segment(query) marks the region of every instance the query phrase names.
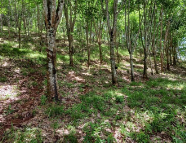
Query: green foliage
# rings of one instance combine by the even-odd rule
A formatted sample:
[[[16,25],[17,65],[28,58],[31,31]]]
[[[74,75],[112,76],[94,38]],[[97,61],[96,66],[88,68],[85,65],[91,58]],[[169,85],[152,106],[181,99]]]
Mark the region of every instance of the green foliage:
[[[10,128],[12,129],[6,131],[4,135],[5,135],[4,140],[7,140],[7,142],[11,142],[11,141],[15,143],[42,143],[43,141],[43,139],[40,129],[34,128],[24,127],[23,130],[19,130],[19,129],[17,130],[13,128],[15,127]]]
[[[105,142],[110,143],[112,143],[116,141],[112,134],[109,132],[105,135],[107,135],[107,138],[106,139],[102,139],[100,136],[100,133],[104,131],[102,130],[107,127],[111,127],[108,124],[103,122],[104,123],[97,124],[99,123],[93,123],[92,122],[88,123],[84,128],[83,131],[85,132],[86,136],[84,137],[84,141],[82,142],[89,143],[107,143]]]
[[[67,135],[65,135],[63,142],[68,143],[78,143],[78,138],[77,137],[75,128],[72,126],[70,125],[66,128],[69,130],[69,134]]]
[[[8,115],[14,112],[14,111],[11,107],[11,105],[9,105],[7,109],[4,111],[6,111],[6,115]]]
[[[64,113],[64,109],[63,106],[59,105],[51,105],[47,108],[46,113],[49,117],[62,117]]]
[[[63,142],[66,143],[78,143],[77,137],[76,134],[72,133],[71,133],[67,135],[65,135]]]
[[[41,105],[45,105],[47,100],[47,98],[44,94],[43,96],[42,94],[41,98],[40,102],[41,100]]]
[[[122,96],[116,96],[116,103],[123,103],[124,101],[124,97]]]
[[[90,111],[87,109],[87,106],[83,104],[78,104],[76,105],[75,105],[71,108],[67,109],[65,113],[68,114],[69,114],[70,117],[75,121],[82,118],[86,116],[86,114],[82,112],[86,111]]]
[[[7,81],[7,77],[0,77],[0,82],[6,82]]]
[[[140,133],[131,133],[131,137],[137,141],[139,143],[149,143],[150,142],[150,138],[149,135],[148,135],[143,132],[138,132]]]

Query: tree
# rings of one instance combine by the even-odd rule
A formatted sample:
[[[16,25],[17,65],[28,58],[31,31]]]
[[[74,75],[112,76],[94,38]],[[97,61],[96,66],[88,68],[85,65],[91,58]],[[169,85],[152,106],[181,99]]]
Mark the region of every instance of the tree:
[[[74,1],[74,2],[70,0],[67,0],[65,1],[64,10],[66,21],[66,26],[68,39],[69,45],[69,52],[70,62],[70,66],[73,66],[74,62],[73,64],[73,55],[74,51],[73,40],[74,38],[73,37],[74,27],[76,19],[77,5],[78,4],[77,0]],[[74,3],[74,7],[73,5]]]
[[[58,5],[56,10],[56,0],[43,0],[44,13],[46,30],[47,32],[47,46],[48,44],[47,53],[48,66],[47,83],[47,90],[50,101],[53,98],[55,98],[56,102],[58,100],[57,81],[56,62],[56,41],[55,43],[56,38],[56,34],[57,28],[61,19],[64,2],[64,0],[58,0]]]
[[[117,20],[118,14],[120,10],[118,12],[118,0],[114,0],[113,9],[113,20],[112,22],[109,14],[109,5],[108,0],[105,0],[106,6],[106,11],[107,23],[108,31],[110,39],[109,44],[110,42],[110,57],[111,67],[112,79],[112,83],[114,86],[117,82],[117,78],[116,71],[115,66],[116,68],[115,61],[114,46],[114,39],[116,35],[115,36],[116,32]]]

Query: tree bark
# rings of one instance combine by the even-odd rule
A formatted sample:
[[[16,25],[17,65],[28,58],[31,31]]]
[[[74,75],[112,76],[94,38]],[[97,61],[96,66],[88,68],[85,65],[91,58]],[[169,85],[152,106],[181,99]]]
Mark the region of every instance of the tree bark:
[[[163,8],[161,8],[161,15],[160,13],[161,17],[160,15],[161,28],[160,41],[160,58],[161,60],[160,59],[161,63],[161,74],[163,71],[163,56],[162,43],[162,39],[163,25]]]
[[[47,34],[47,45],[48,43],[47,54],[48,67],[47,78],[47,85],[48,99],[51,100],[53,99],[51,98],[55,98],[56,101],[58,101],[57,75],[56,68],[56,41],[55,43],[56,38],[56,34],[57,28],[61,19],[62,11],[64,3],[64,1],[62,0],[58,0],[58,4],[57,9],[56,11],[56,0],[43,0],[43,4],[45,17],[45,23]]]
[[[143,78],[147,78],[148,77],[147,74],[147,56],[148,58],[147,49],[147,28],[146,13],[146,3],[144,0],[144,42],[145,44],[143,48],[144,48],[144,67],[143,74]]]
[[[134,76],[133,60],[133,56],[134,46],[132,49],[131,37],[130,22],[130,1],[128,1],[128,15],[127,12],[127,5],[125,0],[125,28],[126,34],[125,32],[126,36],[126,41],[127,47],[130,57],[130,61],[131,75],[131,81],[135,81]],[[127,23],[127,16],[128,18],[128,26]]]
[[[177,64],[176,61],[176,53],[177,55],[176,51],[176,47],[174,45],[173,50],[173,65],[175,66]]]
[[[164,45],[164,50],[166,51],[167,61],[167,70],[170,71],[169,57],[169,47],[167,45],[167,40],[169,32],[169,29],[170,21],[167,23],[165,36]]]
[[[157,65],[156,56],[156,49],[155,42],[156,28],[157,27],[156,24],[156,5],[154,2],[154,15],[153,13],[154,19],[153,26],[154,28],[152,40],[152,49],[153,53],[154,65],[156,73],[157,74],[159,74]]]
[[[106,10],[107,22],[108,28],[110,39],[110,57],[111,67],[112,79],[112,83],[114,86],[117,82],[117,78],[115,66],[115,61],[114,46],[114,37],[115,35],[114,36],[116,29],[117,20],[118,12],[117,10],[118,6],[118,0],[114,0],[113,10],[114,8],[113,15],[113,25],[111,28],[110,22],[110,18],[108,8],[108,0],[105,0],[106,4]]]
[[[88,69],[90,65],[90,49],[89,44],[88,31],[88,19],[87,21],[86,24],[87,22],[86,29],[86,41],[87,41],[86,45],[88,58],[87,63]]]
[[[74,51],[73,38],[74,24],[75,26],[76,17],[77,1],[75,1],[74,14],[74,19],[72,19],[72,6],[71,1],[67,0],[64,2],[66,2],[64,6],[64,10],[65,14],[66,22],[67,33],[69,45],[69,53],[70,61],[69,65],[72,66],[74,66],[73,57]],[[69,13],[68,11],[70,11],[70,15]],[[69,7],[68,5],[69,3]]]

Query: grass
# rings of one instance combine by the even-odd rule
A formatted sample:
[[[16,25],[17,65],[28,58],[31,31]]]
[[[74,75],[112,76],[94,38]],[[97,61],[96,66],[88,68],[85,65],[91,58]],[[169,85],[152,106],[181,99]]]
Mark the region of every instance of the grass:
[[[6,131],[4,135],[5,135],[4,138],[4,139],[8,140],[6,142],[22,143],[42,143],[43,141],[42,137],[41,130],[37,128],[33,128],[25,127],[21,130],[19,129],[14,129],[12,125],[12,128],[7,131]]]
[[[105,133],[105,130],[109,128],[111,123],[115,126],[119,125],[123,122],[128,122],[121,128],[121,132],[125,135],[123,138],[123,143],[127,138],[127,137],[132,139],[137,142],[144,143],[151,142],[150,137],[159,133],[165,133],[165,136],[173,142],[186,142],[185,127],[185,123],[182,123],[181,119],[185,119],[186,115],[185,107],[186,97],[186,83],[182,81],[172,81],[168,79],[158,78],[160,79],[152,79],[144,83],[139,82],[134,82],[127,85],[121,89],[114,87],[101,92],[101,95],[97,95],[96,92],[90,92],[84,95],[80,95],[81,103],[75,104],[69,109],[65,110],[60,106],[52,107],[53,110],[51,110],[50,116],[54,117],[59,116],[63,117],[69,116],[71,121],[76,128],[80,123],[78,122],[90,117],[100,114],[100,120],[96,119],[96,122],[91,122],[86,124],[83,131],[86,135],[83,142],[114,142],[115,140],[112,133]],[[132,111],[124,112],[123,107],[127,104]],[[103,124],[104,119],[109,119],[108,124]],[[124,99],[125,94],[128,97],[127,102]],[[100,137],[103,132],[106,138]],[[138,132],[135,130],[137,127],[141,130]],[[66,139],[71,139],[72,135],[68,135],[70,136]],[[126,129],[131,130],[127,133]],[[70,140],[68,141],[72,142],[75,140]],[[178,97],[175,99],[176,95]]]
[[[3,77],[5,76],[1,77],[0,78],[0,82],[6,82],[7,81],[7,77]]]

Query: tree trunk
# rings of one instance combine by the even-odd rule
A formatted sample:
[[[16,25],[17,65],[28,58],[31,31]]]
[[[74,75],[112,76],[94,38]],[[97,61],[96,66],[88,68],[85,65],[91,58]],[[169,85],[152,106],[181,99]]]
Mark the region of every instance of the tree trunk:
[[[99,48],[100,61],[100,64],[102,64],[102,51],[101,42],[98,42]]]
[[[131,81],[135,81],[134,77],[134,73],[133,62],[133,55],[134,54],[130,53],[130,61],[131,75]]]
[[[74,26],[76,18],[76,10],[77,6],[77,2],[76,0],[74,11],[74,19],[72,19],[72,6],[71,1],[67,0],[66,1],[66,3],[64,7],[65,11],[63,12],[65,12],[66,24],[68,39],[69,45],[69,52],[70,62],[70,66],[73,66],[74,65],[73,58],[74,51],[73,40],[73,36]],[[68,9],[70,11],[70,15],[68,11]]]
[[[174,45],[173,50],[173,64],[175,67],[176,63],[176,47]]]
[[[169,28],[170,22],[167,23],[165,38],[164,45],[164,50],[166,50],[167,62],[167,70],[170,71],[169,57],[169,44],[167,47],[167,40],[169,32]]]
[[[106,2],[106,11],[107,21],[108,29],[110,37],[110,55],[111,67],[112,79],[112,83],[114,86],[117,82],[117,78],[115,66],[115,61],[114,46],[114,36],[116,29],[117,22],[118,10],[117,11],[118,5],[118,0],[114,0],[113,10],[114,8],[113,15],[113,25],[111,28],[110,22],[111,24],[110,19],[108,7],[108,0],[104,1]]]
[[[101,45],[102,33],[103,24],[101,24],[102,20],[101,22],[101,18],[99,22],[98,20],[97,26],[96,28],[96,24],[94,24],[95,28],[95,30],[97,37],[97,41],[99,48],[99,54],[100,60],[100,64],[102,64],[102,49]],[[97,27],[98,27],[98,28],[97,29]]]
[[[170,41],[170,52],[169,50],[170,54],[169,56],[171,57],[169,57],[170,63],[171,66],[172,64],[172,54],[173,46],[172,42],[173,44],[172,34],[171,32],[171,34],[170,38],[171,36]]]
[[[149,59],[151,71],[151,75],[153,75],[154,74],[152,64],[151,60],[151,56],[149,56]]]
[[[145,78],[147,78],[147,55],[145,49],[144,52],[144,63],[143,76]]]
[[[153,12],[154,19],[153,26],[154,30],[152,34],[153,35],[152,40],[152,49],[154,62],[154,66],[155,68],[156,74],[159,74],[157,65],[156,56],[156,49],[155,42],[156,28],[157,27],[156,24],[156,3],[154,3],[154,14]]]
[[[134,76],[133,61],[133,52],[131,43],[130,28],[130,1],[128,1],[128,13],[127,12],[127,3],[126,3],[127,1],[125,1],[125,29],[126,43],[127,47],[130,57],[130,61],[131,75],[131,81],[134,81]],[[127,25],[127,21],[128,19],[128,23]]]
[[[88,31],[88,22],[87,20],[86,33],[86,37],[87,45],[86,43],[87,50],[87,54],[88,56],[87,65],[89,69],[90,63],[90,49],[89,44]]]
[[[21,46],[21,26],[19,26],[18,30],[19,28],[19,49]]]
[[[72,66],[74,66],[73,59],[74,48],[73,47],[73,35],[71,34],[69,34],[69,39],[68,37],[69,41],[69,50],[70,62],[70,66],[74,67]]]
[[[156,48],[153,53],[154,63],[156,74],[159,74],[157,65],[156,56]]]
[[[117,83],[116,76],[115,61],[114,46],[114,37],[113,32],[111,29],[110,38],[110,57],[111,65],[112,79],[112,84],[116,84]]]
[[[3,21],[2,14],[0,14],[0,20],[1,24],[0,29],[1,27],[1,34],[3,30]]]
[[[161,18],[160,22],[161,20],[161,28],[160,41],[160,57],[161,61],[160,59],[161,63],[161,74],[163,71],[163,58],[162,45],[162,39],[163,25],[163,8],[161,8],[161,15],[160,13],[161,17],[159,18]]]
[[[48,69],[47,79],[48,79],[47,91],[49,96],[51,96],[50,99],[53,98],[55,98],[55,100],[58,100],[57,82],[57,77],[55,61],[56,61],[55,46],[55,30],[52,28],[51,28],[47,30],[47,45],[48,43],[47,53]]]
[[[47,33],[47,45],[48,43],[47,54],[48,67],[47,78],[47,89],[49,100],[52,100],[52,98],[55,98],[56,101],[58,101],[57,81],[56,64],[56,44],[55,40],[56,38],[56,34],[57,28],[61,19],[64,2],[63,0],[58,0],[58,5],[56,10],[56,0],[43,0],[43,4],[45,20],[45,24]]]
[[[145,44],[143,48],[144,48],[144,67],[143,74],[143,78],[147,78],[148,77],[147,74],[147,56],[148,58],[147,49],[147,28],[146,13],[146,2],[144,2],[144,28],[145,26],[144,31],[144,38]]]

